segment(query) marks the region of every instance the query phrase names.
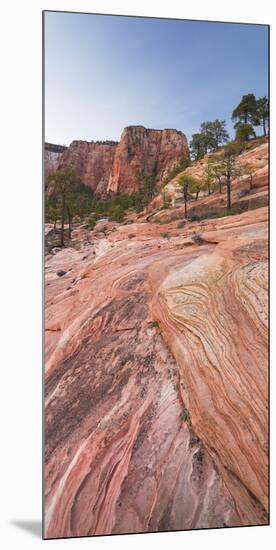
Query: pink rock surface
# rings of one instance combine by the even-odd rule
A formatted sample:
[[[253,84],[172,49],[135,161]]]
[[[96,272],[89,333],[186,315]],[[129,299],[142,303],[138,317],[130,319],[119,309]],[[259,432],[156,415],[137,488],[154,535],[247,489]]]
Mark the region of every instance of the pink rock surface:
[[[46,258],[46,272],[45,461],[45,489],[46,537],[52,537],[150,531],[267,523],[267,333],[266,329],[267,207],[239,215],[201,223],[190,223],[180,231],[176,221],[163,226],[147,223],[119,226],[102,238],[90,231],[91,245],[84,238],[85,230],[77,230],[79,249],[68,248]],[[201,233],[203,242],[200,246],[193,241],[194,232]],[[191,427],[185,419],[186,408],[191,416]],[[61,277],[56,274],[62,268],[67,273]],[[163,230],[172,238],[162,237]]]
[[[255,169],[252,179],[252,190],[250,191],[251,180],[250,176],[244,175],[233,180],[231,196],[233,206],[247,209],[268,205],[269,186],[268,175],[268,142],[261,144],[257,144],[239,156],[239,161],[240,165],[248,164]],[[167,196],[171,198],[172,202],[172,207],[166,210],[162,210],[156,213],[156,208],[162,206],[162,196],[156,196],[148,208],[148,212],[153,211],[153,216],[150,221],[164,220],[174,217],[180,219],[184,217],[184,207],[182,194],[179,190],[178,183],[179,174],[166,185],[165,189]],[[203,216],[211,212],[217,212],[226,208],[227,200],[224,187],[221,194],[217,188],[209,197],[206,192],[201,192],[199,196],[198,200],[190,200],[188,204],[188,210],[189,216]],[[189,174],[200,181],[202,180],[208,157],[207,155],[199,162],[192,165],[180,174]]]

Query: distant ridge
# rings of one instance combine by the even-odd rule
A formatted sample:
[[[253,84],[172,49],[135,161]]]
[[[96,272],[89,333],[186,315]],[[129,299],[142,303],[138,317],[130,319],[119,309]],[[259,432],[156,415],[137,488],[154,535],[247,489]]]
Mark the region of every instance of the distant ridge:
[[[45,142],[45,150],[50,152],[61,153],[67,149],[68,148],[67,146],[54,144],[47,142]]]

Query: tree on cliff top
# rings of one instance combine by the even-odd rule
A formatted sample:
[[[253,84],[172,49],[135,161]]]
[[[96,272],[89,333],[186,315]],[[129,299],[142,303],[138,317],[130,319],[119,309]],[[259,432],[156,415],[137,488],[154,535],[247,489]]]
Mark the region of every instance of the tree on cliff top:
[[[200,127],[200,132],[192,135],[192,139],[190,145],[191,153],[195,160],[200,160],[203,156],[209,152],[214,151],[229,140],[229,135],[226,129],[226,121],[216,119],[215,121],[211,121],[203,122]]]
[[[263,125],[263,135],[266,136],[267,134],[267,126],[269,119],[269,102],[266,96],[256,99],[255,94],[249,93],[251,94],[244,95],[238,105],[234,110],[232,114],[232,120],[237,122],[241,124],[249,124],[253,127]]]
[[[205,139],[206,149],[206,153],[209,151],[213,151],[219,148],[222,144],[226,143],[229,139],[229,135],[226,129],[226,120],[221,120],[216,119],[215,121],[208,121],[201,124],[200,130]]]
[[[237,141],[244,142],[248,141],[251,137],[256,137],[256,135],[253,127],[251,124],[238,122],[239,123],[235,124],[236,136],[235,136]]]
[[[257,100],[257,115],[259,122],[259,124],[263,126],[263,135],[266,136],[268,128],[267,127],[269,119],[269,102],[267,97],[262,97]]]
[[[233,110],[232,117],[232,121],[238,121],[245,124],[251,124],[255,125],[257,117],[257,101],[255,95],[252,93],[245,95],[243,95],[241,100],[237,107]]]
[[[192,138],[190,142],[190,147],[191,155],[194,159],[196,161],[200,160],[204,155],[206,150],[206,146],[205,142],[204,137],[201,133],[196,133],[192,135]]]

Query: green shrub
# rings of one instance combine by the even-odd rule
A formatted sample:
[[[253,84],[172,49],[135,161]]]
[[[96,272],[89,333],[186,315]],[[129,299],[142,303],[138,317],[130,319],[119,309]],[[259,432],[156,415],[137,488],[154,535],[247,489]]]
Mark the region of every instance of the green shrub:
[[[225,210],[220,212],[213,213],[205,217],[212,218],[219,218],[234,215],[242,213],[243,211],[241,208],[237,207],[233,207],[229,210]]]
[[[204,456],[204,451],[201,447],[195,454],[194,456],[197,461],[201,463],[203,462]]]
[[[85,227],[87,229],[94,229],[95,226],[97,222],[97,220],[96,216],[90,216],[87,220]]]
[[[192,240],[196,243],[194,244],[201,245],[204,241],[204,239],[203,239],[201,234],[197,233],[196,233],[194,234],[193,234],[191,238],[192,238]]]
[[[187,408],[185,407],[184,407],[181,414],[181,419],[189,425],[187,426],[191,427],[192,423],[191,425],[191,419],[190,414]]]
[[[194,215],[196,214],[189,216],[189,220],[192,222],[196,221],[200,221],[201,219],[202,218],[198,215]]]
[[[125,214],[125,210],[122,205],[118,204],[114,204],[108,208],[108,216],[109,216],[111,220],[119,222],[123,219]]]
[[[154,328],[159,329],[159,325],[158,321],[155,320],[149,323],[149,328]]]

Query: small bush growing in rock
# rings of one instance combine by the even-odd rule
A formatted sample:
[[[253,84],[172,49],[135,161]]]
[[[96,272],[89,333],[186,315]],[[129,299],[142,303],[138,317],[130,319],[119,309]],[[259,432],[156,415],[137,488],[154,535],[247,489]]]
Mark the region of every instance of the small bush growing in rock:
[[[190,428],[192,424],[191,423],[191,419],[190,414],[187,408],[185,406],[183,410],[182,409],[181,418],[182,420],[187,423]]]
[[[154,328],[159,329],[159,325],[158,321],[154,320],[155,321],[150,322],[149,326],[150,328]]]
[[[92,229],[90,230],[94,229],[95,226],[97,222],[97,220],[95,216],[90,216],[87,220],[87,221],[84,227],[86,228],[84,229]]]
[[[194,242],[196,243],[194,244],[201,245],[204,241],[201,234],[197,233],[196,233],[191,237]]]
[[[185,224],[184,222],[180,222],[177,224],[177,228],[184,228]]]
[[[204,451],[201,447],[195,454],[195,456],[194,454],[196,460],[201,463],[203,462],[204,455]]]
[[[166,232],[163,232],[160,234],[162,238],[170,238],[170,234]]]
[[[204,217],[207,219],[207,217],[211,219],[220,218],[238,214],[242,213],[243,210],[239,207],[234,206],[229,210],[224,210],[219,212],[213,213],[212,213],[209,215]]]

